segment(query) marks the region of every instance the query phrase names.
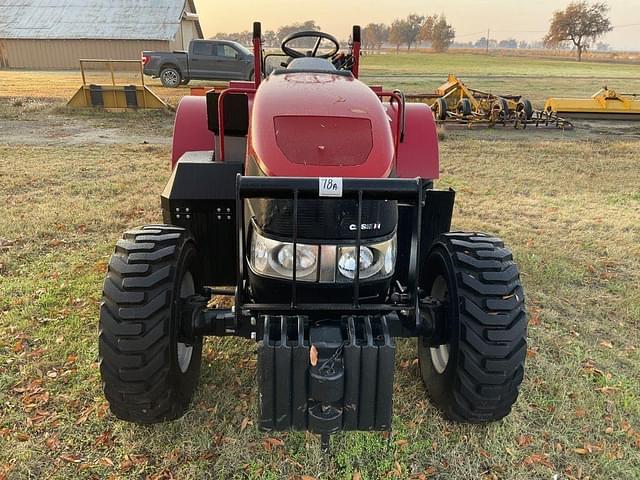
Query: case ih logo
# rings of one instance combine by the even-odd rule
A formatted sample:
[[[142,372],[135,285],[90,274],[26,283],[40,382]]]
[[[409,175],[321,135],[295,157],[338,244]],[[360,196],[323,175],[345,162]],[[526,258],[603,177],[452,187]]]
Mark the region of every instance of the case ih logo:
[[[362,224],[360,228],[362,230],[380,230],[381,228],[381,224],[379,223],[371,223],[367,224]],[[352,224],[349,226],[349,230],[354,231],[358,230],[357,229],[357,225],[356,224]]]

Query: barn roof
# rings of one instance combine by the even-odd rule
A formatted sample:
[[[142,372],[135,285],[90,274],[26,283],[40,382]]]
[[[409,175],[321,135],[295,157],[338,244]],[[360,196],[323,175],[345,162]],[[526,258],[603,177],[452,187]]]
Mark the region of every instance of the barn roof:
[[[0,0],[0,38],[33,39],[88,39],[173,40],[178,31],[185,10],[195,13],[195,6],[192,0]],[[196,26],[202,38],[201,26],[196,21]]]

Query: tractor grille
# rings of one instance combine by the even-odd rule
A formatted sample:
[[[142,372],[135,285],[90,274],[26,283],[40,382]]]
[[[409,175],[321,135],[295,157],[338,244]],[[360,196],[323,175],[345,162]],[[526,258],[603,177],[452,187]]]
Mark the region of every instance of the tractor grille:
[[[299,200],[298,209],[298,235],[301,239],[336,240],[352,240],[356,238],[358,209],[356,200],[327,201],[311,199]],[[251,199],[250,203],[256,223],[266,232],[272,235],[290,237],[293,230],[293,201],[286,199]],[[397,202],[381,200],[364,200],[362,206],[362,224],[361,235],[363,239],[370,238],[378,238],[392,233],[396,228],[398,217]]]

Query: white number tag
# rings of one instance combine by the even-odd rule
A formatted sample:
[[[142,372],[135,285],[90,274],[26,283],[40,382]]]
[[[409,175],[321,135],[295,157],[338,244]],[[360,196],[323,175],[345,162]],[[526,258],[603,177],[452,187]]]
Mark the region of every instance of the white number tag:
[[[338,177],[319,177],[319,197],[342,197],[343,193],[343,185],[342,178]]]

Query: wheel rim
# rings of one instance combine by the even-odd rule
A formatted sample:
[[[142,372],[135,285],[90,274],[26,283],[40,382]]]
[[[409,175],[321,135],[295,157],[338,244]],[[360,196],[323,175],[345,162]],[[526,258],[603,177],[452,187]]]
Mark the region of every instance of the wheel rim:
[[[437,373],[441,374],[446,370],[449,360],[450,344],[444,344],[437,347],[430,348],[430,355],[432,364]],[[431,289],[431,297],[440,300],[446,300],[449,294],[446,280],[444,276],[440,275],[435,280]]]
[[[176,72],[171,70],[170,70],[163,72],[163,78],[166,84],[171,85],[176,85],[177,83],[178,77]]]
[[[179,367],[182,373],[186,373],[189,368],[191,362],[193,351],[193,346],[182,342],[177,342],[177,358]],[[181,282],[179,295],[180,299],[187,298],[195,294],[195,286],[192,274],[188,270],[184,275]]]

